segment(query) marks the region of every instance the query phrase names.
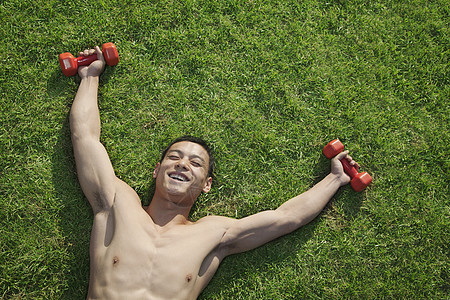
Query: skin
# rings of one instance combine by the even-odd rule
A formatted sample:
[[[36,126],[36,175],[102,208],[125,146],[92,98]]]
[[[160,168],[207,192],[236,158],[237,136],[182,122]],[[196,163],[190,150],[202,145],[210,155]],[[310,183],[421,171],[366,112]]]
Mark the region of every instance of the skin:
[[[71,136],[79,181],[83,191],[92,207],[94,215],[90,247],[90,278],[87,299],[196,299],[215,273],[220,263],[226,256],[256,248],[274,239],[291,232],[308,223],[316,217],[340,187],[349,183],[350,179],[343,171],[340,159],[346,159],[353,165],[358,166],[346,152],[341,153],[331,160],[331,173],[309,190],[287,201],[275,210],[264,211],[241,219],[234,219],[218,216],[207,216],[196,222],[189,221],[188,216],[192,206],[199,195],[210,190],[212,179],[207,175],[209,156],[203,147],[195,143],[183,141],[174,144],[160,163],[156,165],[153,175],[156,182],[155,193],[149,206],[143,208],[136,192],[116,176],[105,148],[100,142],[100,120],[97,102],[99,77],[106,65],[100,49],[96,48],[79,53],[83,55],[97,54],[99,59],[88,66],[78,68],[81,82],[71,109],[70,118]]]

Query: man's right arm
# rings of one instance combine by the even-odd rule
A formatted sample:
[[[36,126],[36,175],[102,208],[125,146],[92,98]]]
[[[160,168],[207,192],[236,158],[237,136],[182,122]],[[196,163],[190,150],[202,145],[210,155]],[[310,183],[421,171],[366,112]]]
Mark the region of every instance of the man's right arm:
[[[100,49],[95,50],[100,59],[94,62],[89,67],[80,67],[79,74],[81,78],[81,82],[71,109],[70,116],[70,122],[71,136],[79,181],[85,195],[90,203],[95,214],[102,211],[109,209],[113,203],[115,195],[115,188],[117,179],[108,155],[105,148],[100,142],[100,119],[97,100],[99,77],[103,70],[105,64]],[[95,53],[92,49],[90,52],[86,52],[85,55]]]

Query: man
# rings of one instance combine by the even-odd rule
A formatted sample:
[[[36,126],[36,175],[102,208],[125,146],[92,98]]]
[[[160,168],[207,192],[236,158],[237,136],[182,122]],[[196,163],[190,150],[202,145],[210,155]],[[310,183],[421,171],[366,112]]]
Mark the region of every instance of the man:
[[[97,48],[84,51],[81,55],[97,54],[98,60],[86,67],[80,67],[78,72],[81,80],[70,114],[70,128],[79,181],[83,191],[93,209],[94,217],[90,248],[90,279],[87,299],[195,299],[212,278],[222,260],[229,255],[253,249],[276,238],[291,232],[314,219],[340,187],[348,183],[350,179],[343,171],[340,160],[345,159],[358,166],[345,151],[331,160],[331,173],[308,191],[289,200],[275,210],[261,212],[238,220],[219,216],[207,216],[194,223],[188,220],[188,214],[197,197],[203,192],[207,193],[211,188],[213,159],[208,148],[201,140],[188,138],[181,139],[170,145],[155,168],[153,175],[156,181],[155,193],[149,206],[143,210],[139,197],[131,187],[116,177],[107,153],[100,141],[100,121],[97,100],[99,77],[105,65],[101,50]]]

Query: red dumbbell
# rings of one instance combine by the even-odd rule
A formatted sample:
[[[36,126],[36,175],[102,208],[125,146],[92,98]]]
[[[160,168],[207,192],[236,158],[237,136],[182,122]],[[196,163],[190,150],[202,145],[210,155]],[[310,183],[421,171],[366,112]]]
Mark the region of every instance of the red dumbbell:
[[[372,177],[366,172],[358,173],[358,170],[353,166],[345,159],[342,159],[341,162],[343,166],[345,173],[349,175],[352,178],[351,183],[352,188],[356,191],[359,192],[366,188],[372,181]],[[337,138],[326,145],[323,149],[323,153],[329,160],[344,150],[344,145]]]
[[[70,53],[66,52],[59,55],[59,60],[62,71],[64,75],[68,76],[72,76],[76,74],[79,66],[85,66],[90,65],[93,61],[97,60],[97,54],[86,56],[81,56],[76,58]],[[119,56],[116,47],[113,43],[106,43],[102,45],[102,52],[106,62],[110,66],[114,66],[118,64],[119,60]]]

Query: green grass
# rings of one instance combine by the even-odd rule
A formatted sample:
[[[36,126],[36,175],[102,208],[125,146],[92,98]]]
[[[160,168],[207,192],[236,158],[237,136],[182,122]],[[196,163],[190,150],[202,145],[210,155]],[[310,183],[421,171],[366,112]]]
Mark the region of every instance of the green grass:
[[[374,176],[374,184],[362,193],[354,193],[350,187],[342,188],[316,220],[292,234],[252,251],[227,258],[199,299],[359,299],[444,299],[449,297],[449,94],[449,1],[255,1],[249,0],[199,1],[6,1],[0,2],[0,252],[0,299],[82,299],[86,296],[89,271],[88,248],[92,214],[77,182],[68,127],[68,113],[79,82],[78,78],[66,78],[60,73],[57,55],[67,51],[73,53],[106,42],[115,42],[122,60],[115,68],[108,67],[101,80],[100,95],[102,137],[118,176],[130,184],[147,204],[151,197],[153,168],[163,147],[172,139],[183,134],[199,135],[210,141],[217,157],[217,178],[212,192],[200,198],[192,213],[193,220],[209,214],[241,217],[278,206],[291,197],[308,189],[329,171],[329,163],[321,154],[322,147],[332,139],[339,137],[366,171]]]

